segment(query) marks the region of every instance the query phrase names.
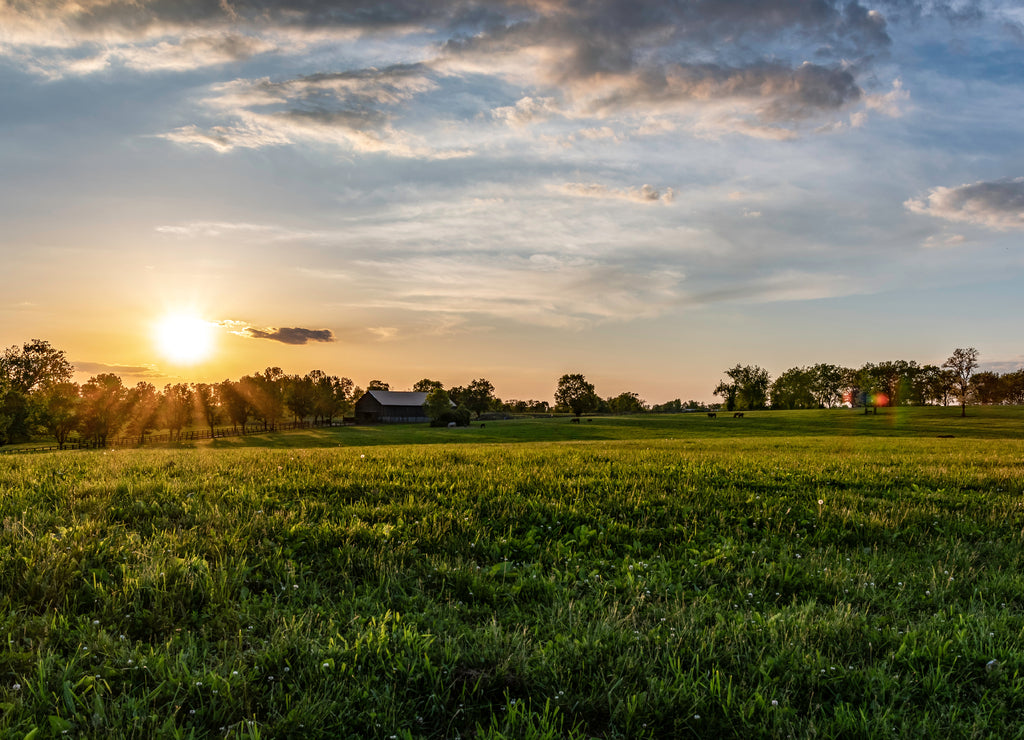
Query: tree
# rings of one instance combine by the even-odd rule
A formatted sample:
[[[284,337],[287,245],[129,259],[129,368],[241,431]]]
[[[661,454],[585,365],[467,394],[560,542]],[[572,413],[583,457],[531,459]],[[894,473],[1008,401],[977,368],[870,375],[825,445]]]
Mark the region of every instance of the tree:
[[[229,420],[235,429],[240,425],[243,435],[251,412],[251,407],[239,383],[227,379],[218,384],[218,393],[221,405],[225,410]]]
[[[144,442],[145,435],[158,426],[160,403],[159,393],[152,384],[145,382],[139,382],[134,388],[128,391],[128,397],[131,413],[128,422],[128,433],[137,438],[140,444]]]
[[[255,417],[262,422],[264,431],[276,429],[276,425],[284,413],[284,391],[283,386],[284,374],[280,367],[268,367],[261,373],[256,373],[252,376],[246,376],[241,379],[240,383]]]
[[[479,379],[474,379],[467,387],[461,399],[461,404],[465,405],[470,411],[475,413],[478,418],[484,412],[489,410],[493,397],[494,386],[488,380],[481,378]]]
[[[554,397],[556,404],[569,409],[579,418],[583,414],[597,408],[600,400],[595,391],[594,385],[588,382],[583,374],[564,374],[558,381]]]
[[[978,366],[978,351],[974,348],[957,348],[941,367],[952,370],[953,376],[953,390],[960,399],[962,412],[960,416],[965,417],[971,377],[974,371]]]
[[[41,424],[54,438],[63,450],[70,435],[79,425],[80,391],[78,384],[68,381],[49,384],[38,392],[37,408]]]
[[[220,418],[221,414],[220,402],[217,384],[194,383],[191,388],[197,415],[203,419],[210,431],[211,440],[214,436],[216,425]]]
[[[329,376],[321,370],[314,370],[308,376],[313,383],[315,395],[314,406],[314,419],[331,422],[334,416],[340,413],[344,415],[351,410],[352,403],[353,381],[346,377]]]
[[[971,383],[973,394],[978,403],[986,405],[1002,404],[1007,396],[1005,378],[997,373],[989,371],[975,373],[972,378]]]
[[[443,389],[443,385],[440,381],[424,378],[414,383],[412,390],[416,392],[423,392],[428,393],[433,390],[438,389]]]
[[[846,389],[846,380],[849,376],[849,370],[843,367],[825,363],[819,363],[810,368],[813,378],[811,390],[819,407],[830,408],[838,405],[842,402]]]
[[[607,399],[607,404],[611,413],[620,414],[630,414],[641,413],[647,410],[646,402],[639,397],[638,393],[626,391],[615,397],[611,397]]]
[[[428,392],[424,404],[424,410],[431,421],[431,426],[446,426],[451,422],[464,426],[468,424],[470,414],[468,409],[462,407],[465,411],[464,419],[458,416],[449,395],[443,388],[435,388]]]
[[[390,386],[387,382],[375,379],[370,381],[367,387],[368,391],[376,390],[381,391],[386,391],[390,390]]]
[[[732,380],[732,383],[720,382],[719,386],[715,388],[714,394],[724,398],[726,402],[727,411],[737,409],[741,410],[760,409],[767,405],[770,376],[766,370],[755,365],[743,366],[738,364],[724,373]]]
[[[47,341],[34,339],[22,345],[20,349],[16,346],[9,347],[0,358],[0,376],[7,377],[13,388],[27,395],[45,384],[69,381],[75,369],[66,358],[64,351],[55,349]]]
[[[784,372],[770,385],[770,394],[772,409],[805,409],[818,408],[820,404],[815,392],[815,387],[817,376],[814,368],[805,368],[795,367]]]
[[[120,377],[112,373],[103,373],[91,378],[81,387],[82,409],[79,428],[83,436],[92,440],[94,444],[101,447],[105,446],[110,436],[116,433],[124,422],[130,410],[128,391],[123,385]]]
[[[303,376],[286,376],[283,397],[285,406],[291,411],[297,423],[313,415],[316,408],[317,395],[315,383],[309,375]]]
[[[192,419],[193,403],[191,391],[188,385],[184,383],[166,385],[163,391],[160,410],[161,427],[168,429],[170,438],[180,437],[181,430],[190,424]]]
[[[33,410],[30,396],[37,390],[50,384],[69,381],[74,370],[63,351],[54,348],[45,340],[33,339],[20,347],[12,346],[0,354],[0,444],[29,437],[31,433]]]

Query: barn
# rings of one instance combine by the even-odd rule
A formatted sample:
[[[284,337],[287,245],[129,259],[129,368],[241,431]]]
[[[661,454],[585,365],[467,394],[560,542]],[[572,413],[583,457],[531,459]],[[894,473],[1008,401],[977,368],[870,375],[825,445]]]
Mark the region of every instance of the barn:
[[[430,420],[424,409],[424,405],[427,393],[423,392],[369,390],[355,404],[356,423],[400,423],[429,422]]]

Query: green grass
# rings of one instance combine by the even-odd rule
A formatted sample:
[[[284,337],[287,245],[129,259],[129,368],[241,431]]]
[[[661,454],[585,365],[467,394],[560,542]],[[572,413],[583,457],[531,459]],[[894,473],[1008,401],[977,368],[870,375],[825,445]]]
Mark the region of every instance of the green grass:
[[[258,438],[216,440],[193,449],[81,452],[0,458],[3,650],[0,655],[0,737],[51,737],[779,737],[1020,737],[1024,702],[1024,414],[1018,409],[973,409],[965,421],[954,410],[923,410],[866,417],[849,411],[750,414],[743,420],[689,415],[612,419],[487,422],[485,429],[361,428],[270,436],[260,448]]]

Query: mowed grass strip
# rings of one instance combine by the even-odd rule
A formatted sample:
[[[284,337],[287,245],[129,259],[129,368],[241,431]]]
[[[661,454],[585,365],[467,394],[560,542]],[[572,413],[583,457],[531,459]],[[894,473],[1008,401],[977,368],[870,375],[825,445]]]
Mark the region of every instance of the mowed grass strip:
[[[4,736],[151,737],[523,737],[1016,736],[1024,713],[1024,562],[1024,442],[1012,439],[751,434],[701,438],[656,427],[647,439],[478,445],[450,444],[299,449],[138,450],[0,459],[5,650],[0,651],[0,731]]]

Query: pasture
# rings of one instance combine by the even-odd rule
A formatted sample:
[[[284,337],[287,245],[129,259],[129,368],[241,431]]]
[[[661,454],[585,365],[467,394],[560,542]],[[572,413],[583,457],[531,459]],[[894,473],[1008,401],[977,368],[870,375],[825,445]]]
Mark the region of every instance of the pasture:
[[[1021,736],[1024,700],[1024,410],[996,407],[958,418],[959,409],[914,409],[868,415],[847,411],[749,413],[744,420],[685,415],[606,418],[570,425],[567,419],[515,420],[456,430],[403,427],[346,428],[218,440],[183,449],[93,451],[0,457],[3,648],[0,652],[0,732],[4,737],[387,738],[545,738]]]

